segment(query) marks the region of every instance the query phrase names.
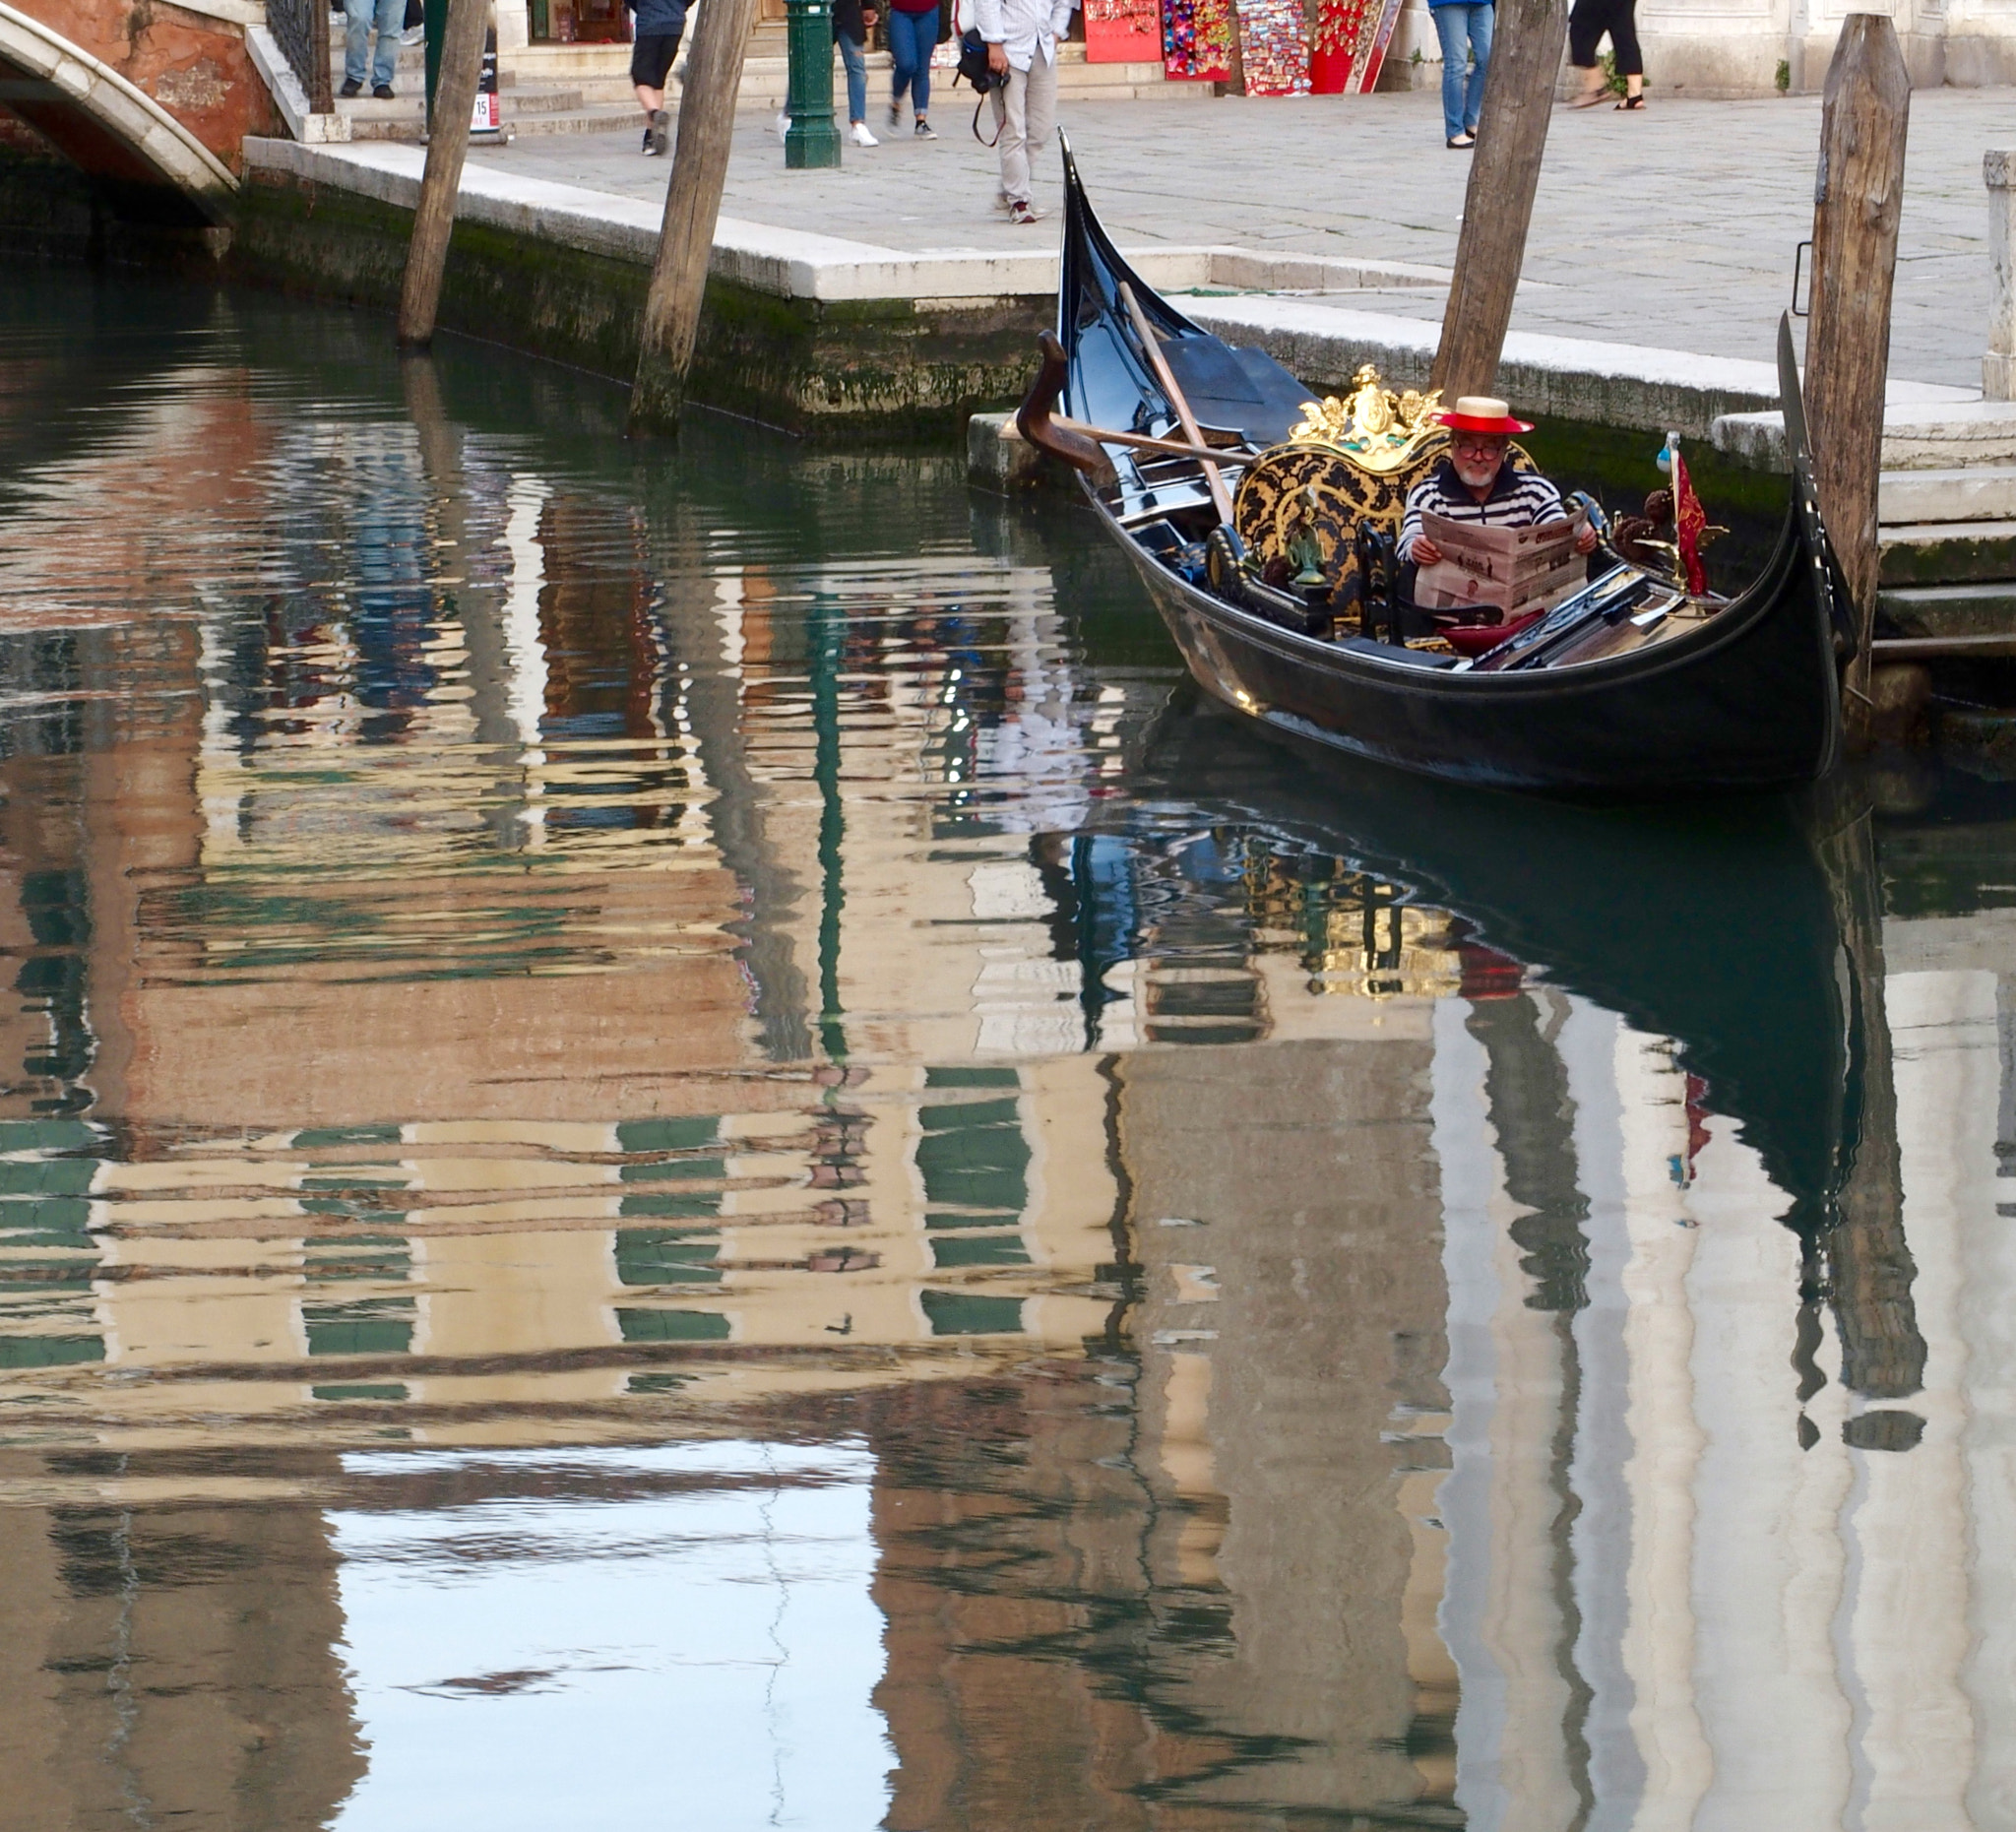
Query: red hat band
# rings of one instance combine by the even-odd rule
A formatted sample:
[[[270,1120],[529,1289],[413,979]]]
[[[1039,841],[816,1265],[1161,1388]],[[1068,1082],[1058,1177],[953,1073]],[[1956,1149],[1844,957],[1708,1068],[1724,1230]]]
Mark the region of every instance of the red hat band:
[[[1451,411],[1443,412],[1439,417],[1441,424],[1454,430],[1508,436],[1533,431],[1533,424],[1511,417],[1506,401],[1489,397],[1460,397]]]

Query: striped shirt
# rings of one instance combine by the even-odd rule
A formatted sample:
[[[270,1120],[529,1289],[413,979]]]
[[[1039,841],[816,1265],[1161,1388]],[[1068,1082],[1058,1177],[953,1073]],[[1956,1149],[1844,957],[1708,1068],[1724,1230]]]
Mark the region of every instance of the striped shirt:
[[[1397,553],[1402,563],[1413,561],[1415,545],[1421,537],[1423,512],[1431,512],[1452,520],[1511,528],[1529,527],[1565,517],[1561,492],[1538,472],[1517,473],[1509,460],[1501,467],[1489,496],[1480,504],[1462,482],[1446,457],[1408,496]]]

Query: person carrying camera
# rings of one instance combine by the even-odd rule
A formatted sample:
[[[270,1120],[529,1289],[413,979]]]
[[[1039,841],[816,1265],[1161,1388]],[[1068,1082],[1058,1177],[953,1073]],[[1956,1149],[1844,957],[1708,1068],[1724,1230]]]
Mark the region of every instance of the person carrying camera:
[[[1068,34],[1071,14],[1079,0],[976,0],[975,23],[987,51],[988,67],[997,82],[991,91],[1000,169],[1000,201],[1014,224],[1034,223],[1041,219],[1031,198],[1031,156],[1046,141],[1054,121],[1058,83],[1055,46]]]

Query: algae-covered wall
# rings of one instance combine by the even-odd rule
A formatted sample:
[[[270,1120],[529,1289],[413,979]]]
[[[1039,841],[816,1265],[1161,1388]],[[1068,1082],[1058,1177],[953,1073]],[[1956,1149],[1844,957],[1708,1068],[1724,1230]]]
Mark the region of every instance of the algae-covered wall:
[[[1049,299],[830,302],[779,297],[716,279],[709,285],[688,399],[825,441],[858,437],[961,440],[971,412],[1007,406],[1022,395],[1033,372],[1037,335],[1055,307]],[[626,380],[633,374],[649,273],[644,265],[465,221],[454,230],[439,320],[443,327]],[[396,304],[411,221],[408,210],[287,174],[259,170],[241,192],[228,267],[232,278],[388,310]]]

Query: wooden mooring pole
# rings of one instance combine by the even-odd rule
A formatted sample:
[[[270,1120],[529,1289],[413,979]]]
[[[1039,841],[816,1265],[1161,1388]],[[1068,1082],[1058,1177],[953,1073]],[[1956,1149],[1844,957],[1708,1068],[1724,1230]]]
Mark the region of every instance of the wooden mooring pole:
[[[440,57],[440,74],[430,116],[427,152],[404,277],[397,325],[397,342],[404,347],[422,347],[430,342],[435,329],[450,238],[480,75],[488,12],[487,0],[451,0]]]
[[[1818,502],[1853,599],[1858,643],[1844,674],[1846,722],[1852,740],[1866,742],[1871,729],[1870,658],[1878,575],[1878,494],[1893,284],[1901,214],[1911,81],[1890,18],[1876,13],[1851,13],[1844,22],[1825,85],[1814,214],[1811,298],[1803,384]]]
[[[1482,103],[1452,282],[1430,383],[1446,397],[1491,393],[1519,280],[1565,37],[1567,0],[1498,0],[1495,41]]]
[[[676,427],[696,341],[713,241],[725,178],[745,47],[758,0],[703,0],[681,94],[673,161],[659,245],[649,286],[628,423],[631,433]]]

